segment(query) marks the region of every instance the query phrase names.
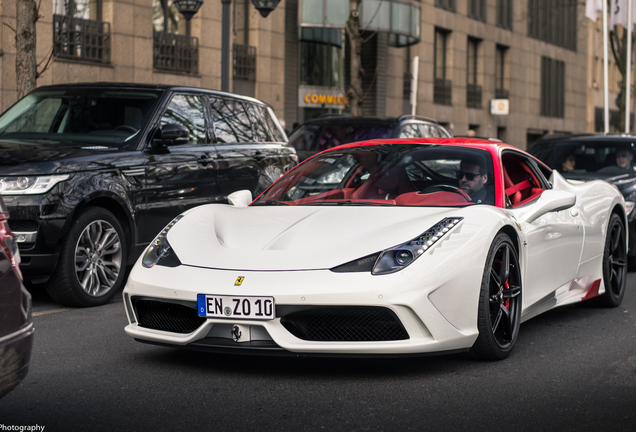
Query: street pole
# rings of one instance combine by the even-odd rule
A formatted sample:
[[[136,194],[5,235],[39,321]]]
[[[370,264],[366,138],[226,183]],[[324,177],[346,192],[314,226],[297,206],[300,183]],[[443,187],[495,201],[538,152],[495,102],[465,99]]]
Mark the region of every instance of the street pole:
[[[417,87],[418,83],[419,67],[419,56],[415,56],[412,61],[411,91],[410,97],[411,103],[411,115],[416,115],[417,97],[417,91],[418,91]]]
[[[222,12],[222,56],[221,60],[222,64],[221,87],[221,91],[229,92],[230,58],[230,9],[232,0],[221,0],[223,5]]]
[[[604,132],[605,134],[609,133],[609,94],[608,49],[608,17],[607,2],[603,0],[602,4],[603,20],[602,19],[603,25],[603,56],[604,92],[603,96],[604,106]]]
[[[625,80],[626,84],[625,93],[626,97],[625,110],[625,133],[630,134],[631,101],[631,65],[633,56],[632,55],[632,32],[633,28],[632,5],[633,0],[628,0],[627,48],[626,75]]]

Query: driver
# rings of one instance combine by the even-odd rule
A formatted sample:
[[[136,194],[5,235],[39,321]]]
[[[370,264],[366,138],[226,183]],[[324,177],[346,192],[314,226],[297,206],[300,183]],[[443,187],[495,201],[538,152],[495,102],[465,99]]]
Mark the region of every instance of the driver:
[[[487,193],[487,189],[484,187],[488,180],[488,175],[486,171],[486,166],[485,161],[482,157],[476,156],[468,156],[463,158],[460,164],[460,170],[456,172],[460,189],[464,190],[470,197],[472,202],[477,203],[481,203],[485,201]]]

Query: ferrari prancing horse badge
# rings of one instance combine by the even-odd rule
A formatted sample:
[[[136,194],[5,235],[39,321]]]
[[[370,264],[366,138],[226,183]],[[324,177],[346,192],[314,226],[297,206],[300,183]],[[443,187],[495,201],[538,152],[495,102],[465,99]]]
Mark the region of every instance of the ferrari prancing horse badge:
[[[235,282],[234,286],[240,286],[242,283],[244,279],[244,277],[243,276],[239,276]]]

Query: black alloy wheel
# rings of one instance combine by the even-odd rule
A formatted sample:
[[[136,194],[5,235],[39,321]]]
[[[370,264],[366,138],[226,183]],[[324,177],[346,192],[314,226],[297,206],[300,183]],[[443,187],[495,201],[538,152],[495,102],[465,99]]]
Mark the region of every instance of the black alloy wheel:
[[[99,207],[88,207],[79,214],[72,224],[65,238],[57,267],[47,286],[47,291],[53,300],[68,306],[95,306],[107,303],[121,288],[125,277],[127,257],[127,245],[123,228],[115,216],[107,210]]]
[[[481,286],[478,314],[478,325],[479,335],[470,351],[471,357],[482,360],[500,360],[509,356],[517,340],[521,319],[522,297],[522,282],[517,252],[509,236],[504,233],[499,233],[492,244],[488,254]]]
[[[609,221],[604,250],[602,267],[605,293],[593,299],[595,304],[602,307],[616,307],[620,305],[624,297],[626,285],[627,259],[627,245],[623,220],[614,212]]]

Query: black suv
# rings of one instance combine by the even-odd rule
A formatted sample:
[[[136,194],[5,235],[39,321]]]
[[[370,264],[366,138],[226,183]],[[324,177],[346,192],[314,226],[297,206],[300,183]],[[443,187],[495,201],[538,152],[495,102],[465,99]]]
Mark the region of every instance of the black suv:
[[[334,114],[327,114],[306,122],[293,131],[289,139],[290,143],[294,146],[301,161],[314,154],[342,144],[373,139],[398,138],[438,137],[444,138],[453,136],[434,120],[428,118],[410,115],[403,115],[397,118],[382,119],[373,117],[356,117]]]
[[[105,303],[121,288],[127,269],[166,224],[186,209],[201,204],[227,202],[227,196],[236,190],[249,189],[255,196],[297,162],[297,156],[270,106],[255,99],[205,89],[160,85],[88,83],[40,87],[23,98],[0,116],[0,192],[11,214],[9,224],[19,243],[24,279],[33,283],[47,283],[47,290],[53,299],[65,305],[91,306]]]
[[[636,136],[623,134],[574,134],[570,135],[562,134],[551,134],[543,137],[532,145],[528,151],[549,166],[559,172],[567,179],[581,181],[600,179],[607,181],[615,185],[625,197],[627,211],[629,240],[628,262],[630,270],[636,270],[636,201]]]

